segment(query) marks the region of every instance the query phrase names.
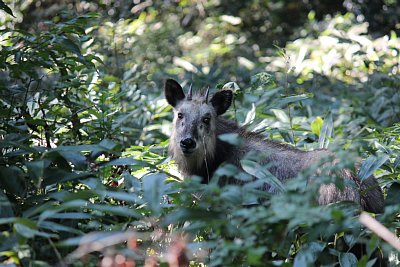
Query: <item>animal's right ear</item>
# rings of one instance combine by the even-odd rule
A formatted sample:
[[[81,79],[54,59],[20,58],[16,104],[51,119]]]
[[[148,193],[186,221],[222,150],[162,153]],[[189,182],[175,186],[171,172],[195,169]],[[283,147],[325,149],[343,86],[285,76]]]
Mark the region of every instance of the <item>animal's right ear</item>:
[[[223,90],[214,94],[211,100],[210,101],[214,108],[218,116],[224,113],[225,113],[232,103],[233,93],[231,90]]]
[[[179,102],[185,98],[185,95],[182,88],[179,83],[172,79],[167,79],[165,83],[164,90],[165,96],[167,101],[172,107],[176,107],[176,106]]]

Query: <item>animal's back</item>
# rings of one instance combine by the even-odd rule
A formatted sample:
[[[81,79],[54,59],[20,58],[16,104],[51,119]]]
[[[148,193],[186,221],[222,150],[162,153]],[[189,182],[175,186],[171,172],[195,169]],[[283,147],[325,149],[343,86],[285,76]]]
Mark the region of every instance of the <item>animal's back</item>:
[[[262,163],[266,165],[269,171],[281,181],[296,177],[300,172],[314,164],[319,164],[321,167],[316,170],[320,172],[322,168],[332,168],[337,162],[334,153],[326,149],[322,149],[311,151],[303,151],[288,145],[282,144],[267,140],[264,140],[260,137],[254,136],[248,140],[245,145],[247,153],[254,151],[261,155],[265,155]],[[349,201],[354,201],[360,203],[363,209],[370,212],[379,213],[383,212],[384,208],[384,198],[383,193],[375,177],[371,176],[362,182],[355,173],[348,169],[342,169],[338,171],[339,178],[353,180],[353,185],[345,186],[342,191],[332,183],[326,184],[322,184],[319,190],[319,196],[318,201],[320,205],[324,205],[335,202],[344,200]],[[333,174],[328,172],[329,176]]]
[[[272,174],[282,181],[294,178],[303,170],[310,167],[315,164],[319,164],[322,166],[316,170],[320,172],[322,168],[332,168],[337,162],[334,153],[325,149],[321,149],[310,151],[303,151],[292,146],[265,139],[262,135],[246,131],[246,129],[232,126],[232,122],[226,122],[233,133],[237,133],[243,142],[236,150],[226,154],[226,161],[235,165],[241,169],[240,161],[246,154],[251,153],[256,154],[260,164],[265,166]],[[357,175],[348,169],[341,169],[338,174],[342,178],[354,181],[354,186],[345,186],[342,191],[332,183],[320,185],[318,202],[322,205],[344,200],[353,201],[360,203],[363,209],[370,212],[379,213],[383,212],[384,206],[384,199],[382,191],[376,179],[372,176],[362,182]],[[270,191],[275,191],[267,185],[265,188]]]
[[[226,120],[220,117],[228,109],[232,102],[233,93],[229,90],[218,91],[208,100],[208,92],[203,96],[198,94],[192,97],[191,89],[186,97],[179,83],[173,80],[167,80],[165,87],[165,95],[168,102],[173,108],[174,112],[173,130],[171,136],[169,150],[170,154],[177,164],[180,171],[184,176],[197,175],[202,177],[204,182],[208,183],[214,172],[222,163],[227,162],[241,168],[240,160],[248,153],[258,153],[260,164],[266,166],[270,172],[282,181],[296,177],[302,170],[320,162],[325,157],[335,157],[332,153],[326,150],[303,151],[291,146],[266,140],[262,135],[249,132],[239,126],[234,122]],[[357,176],[347,169],[340,171],[339,176],[344,179],[353,180],[357,187],[345,186],[344,190],[340,190],[333,184],[321,185],[319,193],[319,204],[326,204],[343,200],[355,201],[361,204],[364,210],[375,212],[383,212],[383,194],[375,178],[371,177],[363,181],[359,180]],[[223,141],[218,138],[221,134],[237,133],[243,142],[240,146],[236,146]],[[330,165],[334,165],[336,160],[332,160]],[[320,168],[325,167],[325,162]]]

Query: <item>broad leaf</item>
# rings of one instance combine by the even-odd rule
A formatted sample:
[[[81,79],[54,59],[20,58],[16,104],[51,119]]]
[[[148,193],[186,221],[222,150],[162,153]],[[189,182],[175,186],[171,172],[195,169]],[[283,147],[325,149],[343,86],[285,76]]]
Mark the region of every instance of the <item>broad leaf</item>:
[[[143,177],[143,196],[149,207],[154,213],[155,215],[159,215],[161,212],[162,207],[161,204],[162,199],[165,189],[165,174],[156,173],[154,174],[150,174]]]
[[[256,162],[250,160],[246,160],[244,159],[240,161],[241,163],[242,168],[248,173],[261,180],[261,181],[266,183],[272,186],[271,190],[276,190],[279,192],[284,192],[285,188],[281,181],[267,170],[266,166],[262,166]]]
[[[5,4],[3,0],[0,0],[0,9],[4,10],[4,11],[14,17],[15,17],[11,9]]]
[[[238,146],[242,144],[242,140],[237,133],[228,133],[226,134],[222,134],[218,136],[218,140],[219,139],[223,141],[233,145]]]
[[[321,128],[319,136],[319,147],[322,148],[328,148],[330,140],[331,136],[332,138],[333,126],[333,122],[332,115],[330,112],[329,115],[327,117],[323,122],[322,128]]]
[[[380,167],[388,160],[390,156],[387,154],[379,154],[375,156],[373,155],[369,156],[362,164],[361,166],[358,174],[361,180],[364,180],[368,178]]]
[[[312,266],[314,265],[318,256],[318,254],[322,252],[326,245],[321,242],[311,242],[305,244],[301,247],[294,260],[293,266],[295,267]]]
[[[340,253],[339,258],[339,262],[341,267],[353,267],[357,266],[357,261],[358,263],[356,256],[352,253]]]

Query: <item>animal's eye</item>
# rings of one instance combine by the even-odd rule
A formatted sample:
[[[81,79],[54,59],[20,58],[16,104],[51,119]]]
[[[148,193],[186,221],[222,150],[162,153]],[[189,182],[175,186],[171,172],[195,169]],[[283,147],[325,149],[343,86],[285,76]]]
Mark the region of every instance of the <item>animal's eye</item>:
[[[208,124],[210,123],[210,118],[209,117],[205,117],[202,119],[203,123]]]
[[[183,118],[183,114],[182,113],[178,113],[178,118],[181,119]]]

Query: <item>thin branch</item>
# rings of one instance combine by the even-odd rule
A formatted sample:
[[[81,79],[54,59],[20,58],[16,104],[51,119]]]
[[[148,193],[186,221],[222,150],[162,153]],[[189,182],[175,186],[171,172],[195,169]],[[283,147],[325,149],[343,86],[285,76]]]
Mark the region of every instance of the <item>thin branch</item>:
[[[366,212],[362,212],[360,215],[359,220],[362,224],[368,228],[392,246],[397,250],[400,251],[400,239],[393,233],[389,230],[387,228]]]
[[[49,238],[46,239],[49,241],[50,245],[53,249],[56,256],[59,262],[59,266],[65,267],[66,266],[67,266],[63,260],[62,256],[61,255],[57,249],[55,245],[51,239]]]

